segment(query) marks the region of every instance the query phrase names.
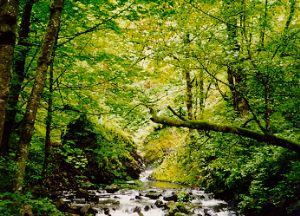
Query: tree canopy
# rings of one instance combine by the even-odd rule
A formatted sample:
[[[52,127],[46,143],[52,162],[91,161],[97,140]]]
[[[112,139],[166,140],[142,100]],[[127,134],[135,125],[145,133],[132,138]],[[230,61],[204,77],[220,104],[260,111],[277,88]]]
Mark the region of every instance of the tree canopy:
[[[156,176],[160,177],[166,167],[182,174],[180,178],[171,174],[168,180],[174,180],[205,187],[221,194],[233,190],[232,195],[243,213],[263,212],[262,208],[272,206],[290,209],[291,215],[299,208],[299,200],[294,201],[299,194],[299,183],[300,123],[300,40],[300,9],[298,0],[263,1],[255,0],[222,1],[204,0],[174,0],[170,1],[154,0],[37,0],[2,0],[0,7],[0,169],[13,179],[13,183],[0,179],[0,192],[6,191],[22,193],[36,185],[51,185],[50,173],[56,173],[59,180],[68,179],[62,185],[71,185],[93,183],[105,183],[136,178],[141,170],[141,154],[147,164],[157,166]],[[97,176],[89,175],[92,168],[105,170]],[[82,132],[70,128],[82,120]],[[272,174],[265,174],[272,163],[276,164]],[[159,159],[155,162],[153,157],[149,156],[152,151],[158,153]],[[62,170],[72,170],[74,175]],[[154,151],[151,144],[159,148]],[[259,200],[253,199],[260,193]],[[218,183],[225,191],[218,189]],[[285,191],[281,197],[278,191]],[[237,187],[232,185],[236,179]]]

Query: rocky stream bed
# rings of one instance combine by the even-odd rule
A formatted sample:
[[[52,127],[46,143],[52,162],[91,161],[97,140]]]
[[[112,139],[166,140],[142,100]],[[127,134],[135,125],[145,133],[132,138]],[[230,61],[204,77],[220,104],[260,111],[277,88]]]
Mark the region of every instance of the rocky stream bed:
[[[79,215],[88,215],[103,216],[107,215],[114,216],[162,216],[166,215],[171,216],[193,215],[202,216],[233,216],[238,215],[232,210],[231,210],[226,202],[222,200],[214,199],[213,195],[200,190],[189,188],[182,185],[166,182],[152,181],[147,178],[150,172],[148,169],[146,172],[142,173],[140,179],[144,184],[143,189],[122,189],[112,188],[104,190],[89,190],[84,193],[81,193],[69,191],[64,192],[59,198],[59,202],[60,209]]]

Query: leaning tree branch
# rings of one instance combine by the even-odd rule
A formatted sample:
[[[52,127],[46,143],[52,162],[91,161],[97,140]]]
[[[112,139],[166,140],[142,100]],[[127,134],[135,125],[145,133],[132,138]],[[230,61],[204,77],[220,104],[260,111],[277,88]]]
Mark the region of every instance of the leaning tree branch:
[[[235,126],[212,123],[207,121],[187,120],[169,118],[169,117],[158,116],[156,111],[150,107],[150,112],[152,116],[151,119],[153,122],[177,127],[185,127],[193,129],[211,131],[219,132],[224,133],[230,133],[257,140],[257,141],[262,142],[273,145],[282,147],[296,152],[300,154],[300,144],[292,141],[269,134],[265,134],[247,129]]]

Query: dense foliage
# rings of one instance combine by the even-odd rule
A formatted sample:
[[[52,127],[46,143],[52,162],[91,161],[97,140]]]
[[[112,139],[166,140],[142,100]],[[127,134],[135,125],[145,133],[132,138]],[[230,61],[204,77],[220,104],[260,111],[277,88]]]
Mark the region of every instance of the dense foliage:
[[[60,177],[61,173],[65,173],[70,177],[85,178],[92,183],[113,183],[122,180],[124,181],[138,178],[139,174],[142,169],[142,164],[140,156],[138,155],[133,141],[122,132],[107,128],[103,125],[97,127],[87,120],[86,116],[82,115],[74,122],[69,124],[67,128],[66,134],[62,137],[63,141],[63,146],[57,149],[56,162],[58,165],[56,175]],[[57,181],[57,177],[55,177],[53,181]]]
[[[247,215],[270,215],[274,212],[279,215],[298,215],[300,210],[300,164],[299,160],[300,120],[299,82],[300,78],[300,44],[299,40],[300,12],[298,0],[264,1],[253,0],[223,1],[198,0],[194,1],[130,0],[52,0],[3,1],[0,5],[0,56],[6,61],[0,61],[0,214],[17,215],[27,208],[35,215],[58,214],[49,199],[43,198],[39,203],[35,198],[46,197],[48,188],[60,190],[98,187],[100,183],[112,183],[137,178],[141,168],[141,154],[146,165],[156,167],[153,176],[158,179],[185,183],[205,188],[219,196],[233,201],[240,212]],[[226,129],[231,128],[230,133],[211,132],[211,128],[191,129],[191,121],[199,121]],[[187,128],[174,128],[165,120],[159,124],[154,123],[153,109],[160,116],[182,121]],[[236,132],[236,128],[246,129],[255,136],[244,136]],[[286,145],[278,145],[275,138],[284,139]],[[264,142],[257,142],[256,136],[264,136]]]
[[[251,215],[270,215],[274,214],[283,215],[288,214],[293,215],[297,215],[299,208],[299,204],[298,199],[300,190],[299,187],[299,160],[298,155],[282,149],[265,146],[247,139],[241,139],[231,136],[220,136],[216,134],[210,134],[211,138],[202,133],[195,132],[192,139],[188,143],[175,146],[170,150],[174,152],[169,154],[158,168],[154,174],[155,178],[163,180],[170,180],[184,183],[204,188],[208,191],[214,192],[218,196],[227,199],[235,201],[239,210],[244,213]]]

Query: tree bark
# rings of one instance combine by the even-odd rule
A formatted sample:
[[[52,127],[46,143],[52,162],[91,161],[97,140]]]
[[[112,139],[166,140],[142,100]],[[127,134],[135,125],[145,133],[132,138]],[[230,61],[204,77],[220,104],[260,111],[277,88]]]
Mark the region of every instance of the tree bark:
[[[22,190],[25,173],[26,162],[28,158],[29,145],[32,137],[36,115],[39,104],[45,83],[46,76],[48,67],[50,63],[58,30],[59,30],[61,13],[62,13],[63,3],[64,0],[54,0],[51,5],[49,22],[47,28],[43,42],[40,52],[37,64],[37,69],[36,73],[35,82],[27,105],[21,130],[21,136],[19,146],[20,151],[18,161],[18,169],[15,180],[14,189],[17,192]]]
[[[269,80],[269,76],[268,74],[265,80],[266,80],[264,84],[264,93],[265,111],[265,129],[267,133],[270,133],[271,127],[271,118],[272,110],[270,106],[271,106],[271,85]]]
[[[204,72],[201,68],[200,70],[199,83],[199,102],[200,114],[201,118],[202,118],[204,107],[205,96],[204,89]]]
[[[228,64],[227,69],[227,77],[230,88],[230,89],[232,96],[232,101],[235,112],[236,110],[240,115],[245,116],[248,112],[248,108],[244,98],[241,93],[241,92],[245,92],[246,89],[244,77],[240,70],[235,62],[232,62]],[[237,18],[233,15],[228,16],[230,17],[225,17],[227,21],[226,25],[227,29],[227,33],[229,50],[234,53],[239,52],[240,52],[240,46],[238,42],[238,35]],[[230,10],[233,6],[234,7],[233,3],[235,2],[227,0],[225,3],[226,10]]]
[[[150,109],[150,112],[152,116],[151,120],[156,123],[164,124],[166,125],[178,127],[185,127],[191,129],[211,131],[234,134],[253,139],[257,140],[257,141],[266,143],[277,146],[283,147],[296,152],[300,154],[300,144],[292,141],[269,134],[265,134],[239,127],[232,126],[212,123],[206,121],[202,121],[175,119],[167,117],[163,117],[157,116],[156,110]]]
[[[193,103],[192,98],[193,100],[192,89],[192,85],[191,78],[189,70],[187,70],[185,71],[186,85],[186,105],[187,109],[188,119],[192,119],[193,117]]]
[[[55,51],[54,49],[52,56],[50,68],[49,73],[49,88],[48,103],[46,125],[45,147],[44,154],[44,162],[42,174],[43,177],[47,178],[47,173],[49,161],[50,152],[51,144],[51,134],[52,124],[53,114],[52,116],[53,110],[53,95],[54,73],[54,65],[55,55]],[[57,45],[57,41],[58,35],[56,37],[55,45]]]
[[[264,14],[263,14],[261,27],[260,38],[260,45],[261,49],[264,49],[265,43],[265,35],[267,24],[268,7],[268,0],[265,0],[264,10]]]
[[[22,84],[25,78],[25,69],[26,57],[30,47],[25,44],[28,38],[30,30],[30,20],[32,9],[35,0],[26,0],[22,16],[18,37],[18,42],[17,46],[20,46],[20,50],[15,54],[15,71],[13,74],[9,89],[8,98],[6,109],[6,117],[4,127],[4,131],[3,135],[2,140],[0,140],[2,148],[1,151],[4,155],[8,152],[9,148],[9,142],[11,134],[15,124],[15,119],[17,112],[17,105],[20,93],[22,88]]]
[[[6,116],[5,110],[7,102],[7,98],[9,89],[9,85],[11,77],[11,73],[13,62],[13,56],[16,38],[16,29],[19,4],[19,0],[0,0],[0,154],[5,154],[4,150],[5,148],[1,142],[4,131],[4,124]]]
[[[185,101],[187,110],[188,119],[193,119],[193,96],[192,89],[193,89],[191,77],[190,68],[190,59],[189,61],[190,53],[190,35],[191,34],[187,33],[184,40],[184,45],[185,43],[187,53],[186,54],[186,60],[184,60],[188,63],[184,65],[184,69],[186,85],[186,92],[185,90],[186,97]]]

